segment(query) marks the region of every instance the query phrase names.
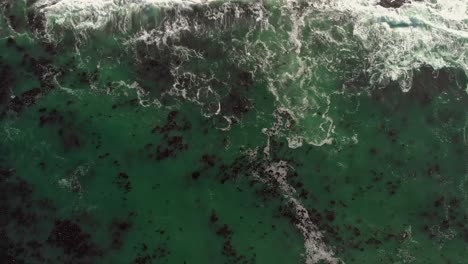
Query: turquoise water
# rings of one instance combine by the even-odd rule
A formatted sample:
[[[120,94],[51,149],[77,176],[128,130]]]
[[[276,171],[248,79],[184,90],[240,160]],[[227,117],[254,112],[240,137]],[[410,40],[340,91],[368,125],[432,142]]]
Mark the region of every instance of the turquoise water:
[[[418,1],[392,7],[373,1],[255,1],[204,2],[186,1],[2,1],[0,23],[0,215],[1,245],[0,258],[6,263],[468,263],[467,158],[467,4],[463,1]]]

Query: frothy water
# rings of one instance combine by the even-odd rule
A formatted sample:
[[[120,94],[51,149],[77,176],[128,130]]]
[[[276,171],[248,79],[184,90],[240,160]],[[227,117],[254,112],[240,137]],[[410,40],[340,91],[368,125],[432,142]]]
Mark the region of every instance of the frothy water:
[[[305,143],[316,145],[330,144],[334,137],[333,117],[328,115],[332,94],[345,92],[348,87],[355,88],[354,79],[362,93],[370,89],[381,89],[396,81],[405,93],[411,89],[415,71],[428,64],[436,71],[443,68],[458,68],[467,73],[467,48],[468,32],[467,3],[462,0],[415,1],[398,8],[383,8],[376,0],[344,1],[266,1],[242,2],[137,0],[79,1],[54,1],[47,0],[37,2],[34,7],[46,17],[46,31],[56,39],[64,29],[73,30],[79,40],[86,39],[87,34],[96,30],[116,34],[120,32],[130,32],[121,41],[131,48],[141,43],[169,49],[178,60],[178,64],[171,63],[171,73],[176,81],[166,95],[182,97],[201,105],[203,114],[209,117],[223,114],[220,103],[210,101],[222,98],[221,92],[208,84],[215,76],[210,72],[196,73],[184,66],[205,60],[202,50],[193,49],[179,40],[184,35],[190,34],[196,39],[213,39],[219,36],[219,29],[226,29],[235,24],[244,23],[250,28],[241,39],[223,39],[225,47],[236,46],[235,50],[223,49],[224,57],[238,65],[249,65],[251,73],[262,72],[268,81],[269,90],[275,96],[278,111],[288,113],[295,122],[295,129],[277,128],[274,133],[288,137],[291,147],[298,147]],[[190,80],[189,88],[180,88],[180,83],[187,80],[188,75]],[[229,123],[234,122],[234,116],[223,115]],[[344,81],[343,87],[338,89],[334,83]],[[255,39],[251,36],[253,32],[258,32]]]
[[[288,171],[294,168],[285,161],[278,161],[280,162],[275,162],[265,165],[264,170],[265,174],[271,178],[265,180],[261,178],[267,184],[271,181],[276,182],[284,193],[284,195],[287,200],[288,204],[295,213],[298,219],[296,226],[301,232],[305,240],[306,260],[306,264],[318,263],[321,261],[326,261],[331,264],[343,263],[341,260],[335,257],[333,251],[323,242],[323,235],[311,219],[307,210],[294,196],[296,191],[287,181]]]
[[[46,40],[59,45],[72,33],[77,52],[86,47],[97,32],[115,40],[122,48],[122,52],[133,55],[135,65],[142,68],[147,64],[154,63],[164,76],[164,87],[156,91],[149,89],[142,80],[116,80],[114,84],[137,92],[141,105],[162,107],[162,101],[175,98],[196,104],[206,118],[218,117],[224,121],[218,128],[226,131],[241,121],[247,109],[255,108],[259,116],[272,116],[276,121],[272,126],[261,128],[266,138],[278,137],[286,138],[290,148],[297,148],[307,144],[318,146],[346,140],[358,142],[356,135],[342,135],[334,129],[336,116],[331,112],[336,96],[358,93],[368,93],[377,89],[391,89],[395,82],[404,93],[411,91],[414,75],[421,67],[430,66],[435,72],[445,68],[461,69],[468,75],[468,3],[463,0],[430,0],[407,3],[398,8],[384,8],[377,0],[289,1],[249,1],[227,2],[200,0],[175,1],[163,0],[39,0],[31,8],[45,18],[43,31],[39,32]],[[333,250],[321,241],[322,234],[312,222],[300,201],[295,198],[295,189],[284,180],[291,167],[284,161],[266,163],[265,172],[272,177],[264,182],[275,181],[300,219],[297,227],[304,236],[308,264],[325,260],[333,264],[340,261],[334,257]],[[232,85],[251,87],[252,83],[262,83],[257,88],[267,89],[274,99],[273,109],[256,105],[232,91]],[[231,67],[242,70],[238,77],[220,73],[219,68],[229,71]],[[268,145],[262,152],[268,157],[270,150]],[[196,46],[193,42],[203,42],[205,46]],[[458,87],[467,93],[468,87]],[[214,61],[217,65],[205,65]]]
[[[462,68],[467,74],[468,8],[467,2],[462,0],[456,1],[440,0],[436,1],[415,1],[410,4],[406,4],[397,9],[391,8],[385,8],[377,4],[378,1],[353,1],[354,5],[347,1],[337,1],[335,5],[337,11],[350,15],[354,27],[353,34],[362,45],[369,53],[366,72],[370,75],[371,84],[382,86],[391,81],[398,81],[402,90],[407,91],[411,90],[412,71],[424,65],[430,65],[436,70],[445,67]]]
[[[383,86],[392,81],[399,81],[403,90],[408,91],[411,87],[412,71],[425,64],[430,65],[435,69],[446,67],[460,67],[467,71],[466,55],[468,35],[468,4],[462,0],[446,0],[416,1],[406,4],[399,8],[385,8],[378,4],[379,0],[340,1],[256,1],[248,2],[244,5],[229,2],[221,4],[221,8],[213,8],[207,4],[217,1],[199,0],[181,0],[177,1],[161,0],[112,0],[100,1],[82,0],[78,1],[64,0],[41,0],[34,5],[40,12],[45,14],[49,31],[56,26],[81,30],[104,30],[109,23],[120,24],[122,30],[128,29],[141,17],[140,13],[152,7],[165,8],[190,9],[194,6],[207,6],[203,16],[209,20],[229,23],[223,14],[232,12],[232,5],[235,10],[235,16],[228,19],[239,19],[245,7],[254,8],[279,6],[290,16],[292,27],[288,33],[298,55],[303,44],[307,40],[300,34],[310,23],[317,16],[338,23],[327,29],[313,28],[321,32],[323,38],[330,45],[346,45],[350,40],[368,53],[365,71],[370,77],[371,85]],[[194,30],[193,20],[188,16],[185,21],[179,21],[174,27],[169,37],[177,37],[181,28],[191,27],[190,30]],[[256,22],[265,19],[266,15],[261,14],[263,10],[257,12]],[[339,32],[350,33],[351,38],[339,39]],[[346,25],[352,25],[351,32],[347,32]],[[143,39],[148,32],[140,32]],[[270,23],[271,28],[277,26]],[[203,27],[203,23],[197,26]]]

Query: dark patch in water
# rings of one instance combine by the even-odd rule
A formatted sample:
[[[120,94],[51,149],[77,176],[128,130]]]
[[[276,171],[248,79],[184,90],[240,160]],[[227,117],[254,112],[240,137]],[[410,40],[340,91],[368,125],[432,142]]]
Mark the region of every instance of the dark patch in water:
[[[216,211],[213,210],[210,216],[209,223],[211,224],[215,224],[218,220],[219,219],[217,214]]]
[[[132,188],[129,175],[128,174],[124,172],[120,172],[118,175],[117,180],[116,182],[119,188],[123,190],[126,194],[130,192],[132,189]]]
[[[238,91],[234,90],[231,90],[229,94],[221,100],[221,113],[224,115],[233,115],[237,117],[239,117],[246,113],[251,109],[252,105],[248,98],[245,96],[241,95]]]
[[[83,232],[80,226],[72,221],[64,219],[66,220],[56,220],[53,228],[51,232],[47,241],[50,244],[62,249],[66,254],[72,256],[73,258],[80,259],[91,257],[99,256],[103,255],[100,249],[90,241],[91,236],[87,233]]]
[[[178,154],[187,150],[189,145],[184,141],[183,132],[190,130],[192,126],[189,121],[185,118],[180,116],[177,111],[173,111],[168,114],[166,122],[163,126],[156,126],[152,131],[153,134],[158,134],[162,135],[162,143],[155,145],[149,142],[144,148],[145,152],[149,152],[148,157],[153,158],[157,160],[162,160],[170,158],[175,158]]]
[[[167,134],[173,131],[177,132],[182,132],[187,131],[191,129],[191,125],[189,121],[187,119],[183,118],[178,118],[180,117],[179,112],[175,111],[173,111],[168,114],[166,122],[162,127],[158,126],[157,126],[151,131],[154,133],[158,133]]]
[[[138,255],[132,262],[134,264],[146,264],[159,263],[159,261],[164,261],[170,255],[170,251],[165,244],[158,246],[151,251],[153,252],[148,252],[148,246],[144,245],[142,247],[141,251]]]
[[[468,243],[468,215],[463,205],[462,200],[454,197],[442,195],[435,195],[433,200],[429,202],[433,204],[424,209],[421,214],[425,221],[421,223],[422,229],[426,234],[430,238],[437,241],[444,241],[446,233],[454,234],[454,238]]]
[[[66,117],[72,120],[73,116],[72,112],[61,113],[55,109],[48,111],[44,108],[38,109],[41,114],[39,118],[39,127],[43,128],[48,127],[59,127],[57,133],[59,137],[61,144],[66,152],[78,150],[83,144],[83,140],[80,137],[77,130],[72,123],[66,122]]]
[[[57,124],[58,125],[62,125],[64,122],[64,116],[55,109],[52,110],[47,113],[47,110],[42,108],[42,109],[39,110],[39,112],[44,113],[40,116],[39,121],[39,125],[40,127],[44,127],[46,125],[53,125]]]
[[[5,112],[5,105],[7,105],[10,100],[10,98],[11,92],[15,83],[15,80],[13,70],[11,66],[2,62],[0,56],[0,110],[1,110],[0,114],[0,118],[4,116]]]
[[[256,257],[254,253],[250,259],[247,256],[239,254],[232,244],[232,240],[233,232],[230,227],[226,224],[221,224],[217,226],[215,224],[219,221],[218,217],[214,211],[210,217],[210,224],[215,226],[215,233],[224,240],[221,246],[221,253],[228,259],[228,263],[242,263],[251,264],[255,263]]]
[[[380,5],[386,8],[398,8],[402,6],[407,3],[411,3],[411,1],[407,0],[382,0],[377,4]]]
[[[193,178],[191,179],[197,180],[200,176],[200,172],[198,171],[194,171],[196,172],[193,172],[191,176]]]
[[[425,106],[431,103],[435,97],[439,96],[442,93],[449,90],[454,93],[460,98],[463,91],[461,88],[466,87],[466,77],[463,72],[457,69],[444,68],[436,71],[431,66],[424,66],[417,71],[413,80],[413,84],[411,89],[409,95],[419,102],[421,105]]]
[[[81,145],[81,141],[78,136],[76,132],[73,128],[68,127],[64,127],[60,129],[59,130],[59,135],[61,139],[62,144],[64,147],[65,151],[70,151],[78,149]]]
[[[23,93],[19,96],[16,96],[12,99],[11,100],[9,104],[9,109],[18,113],[22,111],[23,109],[35,104],[36,100],[41,97],[42,91],[38,88],[34,88],[30,90]]]
[[[0,248],[0,258],[7,263],[97,263],[93,260],[102,254],[101,250],[90,241],[90,235],[82,231],[80,226],[71,220],[63,219],[54,219],[56,213],[56,209],[50,200],[35,200],[33,197],[33,189],[27,182],[19,178],[13,169],[0,167],[0,210],[7,218],[0,218]],[[62,249],[65,254],[64,256],[54,256],[50,247],[58,248]],[[51,226],[53,226],[51,233],[47,233]]]
[[[27,21],[30,28],[34,31],[41,33],[41,32],[45,32],[45,29],[46,19],[44,14],[40,12],[36,12],[33,10],[29,10],[27,13]]]
[[[416,103],[423,107],[429,107],[435,98],[446,92],[452,94],[456,97],[466,101],[466,95],[464,95],[463,87],[466,87],[468,79],[464,72],[458,69],[448,68],[444,68],[439,70],[435,70],[429,66],[423,66],[419,69],[414,71],[411,89],[406,93],[402,92],[397,83],[391,83],[389,86],[382,89],[375,89],[371,91],[371,98],[380,103],[391,111],[404,111],[406,106]]]
[[[111,242],[112,240],[111,247],[112,249],[117,250],[121,249],[124,243],[124,237],[129,231],[132,227],[131,223],[125,220],[114,219],[111,225]]]
[[[53,76],[59,72],[51,65],[52,60],[42,57],[34,57],[27,53],[25,49],[18,44],[13,38],[9,37],[6,41],[7,51],[20,54],[16,55],[22,57],[21,64],[14,72],[11,67],[11,66],[1,61],[1,55],[0,59],[0,116],[4,117],[6,113],[11,112],[19,113],[31,106],[36,104],[36,101],[44,96],[54,88]],[[36,87],[28,91],[22,93],[18,95],[15,91],[16,72],[22,72],[23,70],[27,75],[31,74],[36,77],[40,84],[40,87]]]

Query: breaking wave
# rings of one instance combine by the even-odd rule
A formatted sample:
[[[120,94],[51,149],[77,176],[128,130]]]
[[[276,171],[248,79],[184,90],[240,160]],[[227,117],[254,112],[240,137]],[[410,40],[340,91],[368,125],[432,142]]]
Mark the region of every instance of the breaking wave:
[[[55,41],[60,41],[70,30],[81,45],[96,31],[115,37],[129,50],[146,50],[148,54],[135,53],[142,63],[149,63],[141,58],[150,56],[157,57],[158,50],[173,54],[162,63],[170,66],[165,72],[172,75],[165,88],[152,99],[144,102],[160,102],[163,97],[181,97],[200,105],[202,113],[207,117],[220,116],[227,122],[222,128],[227,130],[232,123],[238,122],[243,111],[252,106],[246,98],[232,98],[232,83],[224,80],[234,78],[217,75],[210,66],[203,69],[197,66],[213,60],[218,60],[218,68],[233,64],[251,76],[254,81],[264,80],[275,99],[276,110],[272,113],[278,120],[276,127],[264,129],[267,135],[284,136],[288,138],[290,147],[298,147],[305,143],[316,145],[331,144],[335,135],[333,117],[328,113],[333,100],[333,96],[351,91],[366,92],[373,89],[382,89],[396,82],[403,92],[411,91],[415,71],[428,65],[436,72],[444,68],[456,68],[468,73],[467,60],[468,21],[466,0],[451,0],[401,1],[398,8],[388,7],[376,0],[347,1],[343,0],[323,1],[234,1],[180,0],[176,1],[156,0],[78,0],[38,0],[33,6],[37,12],[45,17],[44,34]],[[225,104],[229,100],[239,101],[239,105]],[[205,43],[202,47],[192,44],[198,41]],[[284,118],[292,120],[285,126]],[[460,89],[468,90],[465,83]]]

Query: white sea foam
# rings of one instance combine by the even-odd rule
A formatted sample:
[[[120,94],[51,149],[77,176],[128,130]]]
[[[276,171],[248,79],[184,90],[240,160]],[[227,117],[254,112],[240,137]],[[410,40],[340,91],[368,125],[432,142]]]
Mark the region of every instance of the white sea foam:
[[[282,160],[277,162],[273,162],[265,165],[264,170],[265,174],[270,178],[265,180],[267,185],[271,181],[276,182],[283,193],[288,202],[287,204],[295,213],[298,220],[296,226],[301,232],[304,238],[304,244],[306,252],[305,256],[306,260],[306,264],[311,264],[320,263],[320,261],[325,261],[330,264],[334,264],[343,263],[340,259],[336,258],[332,249],[322,242],[323,238],[323,235],[318,228],[313,222],[306,208],[302,205],[300,201],[293,197],[296,191],[287,181],[288,171],[293,169],[287,162]]]
[[[276,111],[272,113],[277,120],[272,127],[263,130],[268,137],[286,137],[291,148],[296,148],[306,144],[317,145],[332,144],[335,134],[334,118],[330,112],[334,96],[342,94],[344,90],[331,90],[323,85],[331,75],[352,79],[362,73],[368,78],[366,87],[359,87],[364,90],[384,87],[390,82],[399,82],[402,91],[409,91],[414,70],[423,65],[429,65],[436,69],[447,67],[461,68],[468,74],[468,9],[466,0],[436,0],[414,1],[397,9],[384,7],[377,5],[378,0],[308,0],[244,1],[251,3],[243,8],[225,1],[217,9],[207,7],[204,17],[208,22],[217,22],[216,27],[208,27],[201,22],[179,12],[173,18],[165,18],[152,28],[132,28],[132,22],[142,18],[137,15],[151,7],[173,8],[177,11],[190,10],[195,6],[206,5],[215,0],[39,0],[34,7],[46,17],[46,29],[51,35],[56,27],[74,30],[80,35],[82,31],[105,30],[110,23],[123,32],[132,30],[129,38],[122,40],[126,46],[133,47],[142,42],[148,46],[167,47],[180,62],[170,66],[175,82],[163,96],[174,96],[199,104],[203,115],[210,118],[221,114],[221,93],[209,84],[215,78],[212,72],[195,72],[188,68],[182,67],[185,62],[200,62],[205,59],[202,53],[174,43],[184,33],[188,32],[206,37],[242,18],[248,10],[252,21],[271,34],[264,39],[251,37],[251,30],[244,38],[224,40],[226,46],[237,48],[226,49],[226,56],[236,65],[254,65],[250,73],[263,72],[266,76],[269,90],[275,98]],[[320,260],[337,263],[332,250],[321,241],[321,233],[311,220],[306,209],[294,197],[295,190],[286,181],[289,165],[283,161],[269,164],[265,169],[279,185],[300,220],[297,226],[304,236],[308,263],[316,263]],[[131,84],[121,83],[130,89],[137,91],[141,103],[146,105],[146,91],[136,83]],[[269,17],[269,8],[281,10],[281,17]],[[225,116],[226,126],[219,126],[223,130],[228,129],[235,117]],[[357,62],[360,67],[346,68],[346,60]],[[347,139],[357,143],[357,137],[348,134]],[[270,150],[268,144],[264,152],[267,156]]]
[[[368,65],[367,71],[372,77],[371,81],[377,85],[384,85],[390,81],[399,81],[402,89],[407,92],[411,89],[412,71],[425,64],[437,69],[448,67],[462,68],[468,75],[468,2],[464,0],[436,0],[414,1],[397,9],[391,8],[385,8],[377,4],[378,0],[358,0],[354,1],[336,0],[330,4],[331,11],[335,10],[350,15],[354,29],[353,34],[369,52]]]
[[[282,116],[276,115],[278,122],[271,128],[264,131],[269,135],[286,136],[290,147],[299,147],[306,143],[318,146],[332,143],[333,139],[349,138],[353,135],[339,136],[335,135],[333,117],[329,112],[335,94],[341,94],[345,91],[331,90],[321,84],[330,77],[317,74],[318,69],[323,68],[332,76],[343,76],[344,88],[354,84],[352,79],[366,78],[365,83],[359,82],[362,91],[385,88],[392,82],[397,82],[404,93],[412,88],[413,72],[423,66],[428,65],[437,70],[447,67],[463,69],[468,75],[468,2],[464,0],[435,0],[413,1],[398,8],[385,8],[379,5],[377,0],[348,0],[314,1],[287,0],[282,7],[282,16],[292,25],[288,33],[290,48],[286,51],[294,51],[288,55],[275,54],[274,61],[284,61],[289,66],[282,73],[277,70],[272,70],[276,74],[269,77],[269,88],[279,104],[278,110],[288,113],[289,117],[295,121],[295,126],[282,126]],[[318,49],[322,50],[318,53],[313,52]],[[347,60],[352,61],[348,67]],[[468,93],[468,87],[463,87]]]
[[[166,8],[176,7],[182,9],[189,9],[195,5],[204,5],[213,2],[221,2],[216,0],[39,0],[35,5],[36,9],[45,14],[49,26],[59,26],[78,30],[81,29],[102,29],[111,22],[122,21],[122,30],[125,30],[127,25],[132,22],[132,14],[137,14],[145,9],[153,7]],[[222,17],[224,13],[222,12],[209,13],[209,9],[207,14],[213,19],[218,19]],[[238,10],[238,14],[242,11]]]
[[[271,32],[277,36],[275,40],[252,39],[248,33],[243,39],[225,40],[227,46],[238,45],[240,49],[226,49],[226,55],[235,65],[255,65],[251,73],[259,71],[267,74],[269,89],[276,99],[278,111],[288,111],[295,124],[293,131],[288,128],[279,126],[268,130],[269,135],[286,136],[291,148],[301,147],[304,143],[319,146],[332,143],[335,129],[333,117],[329,113],[333,94],[341,93],[321,84],[329,77],[317,73],[318,68],[325,68],[328,73],[343,77],[349,83],[359,76],[365,76],[367,85],[359,89],[376,89],[385,87],[391,82],[398,82],[403,92],[411,89],[414,70],[426,64],[437,70],[446,67],[462,68],[468,74],[468,9],[466,0],[436,0],[414,1],[399,8],[385,8],[379,5],[377,0],[302,0],[244,1],[247,5],[242,6],[228,1],[202,0],[40,0],[34,6],[45,15],[49,33],[56,27],[75,30],[79,36],[86,36],[86,30],[107,30],[109,24],[121,31],[133,30],[129,39],[122,40],[129,48],[143,41],[146,45],[167,46],[183,63],[194,59],[202,61],[204,56],[197,51],[173,43],[185,33],[211,38],[213,31],[228,27],[248,12],[251,19],[260,25],[260,29]],[[203,90],[213,94],[212,99],[220,99],[219,92],[209,86],[205,80],[213,73],[196,74],[177,64],[170,70],[177,81],[166,95],[178,96],[201,105],[205,116],[211,117],[221,113],[220,109],[207,109],[208,103],[200,100]],[[144,20],[140,14],[150,7],[172,8],[176,11],[172,18],[164,17],[154,28],[133,28],[135,20]],[[204,19],[215,22],[214,26],[206,26],[206,22],[180,12],[204,5]],[[193,90],[178,87],[178,81],[189,73],[194,76]],[[281,8],[281,18],[269,16],[268,11]],[[358,64],[343,70],[348,59]],[[208,7],[210,2],[218,2],[217,8]],[[323,52],[313,53],[317,48],[326,47]]]
[[[427,64],[437,69],[444,67],[461,67],[468,73],[467,49],[468,33],[468,2],[464,0],[436,0],[414,1],[397,9],[391,8],[385,8],[377,4],[379,0],[353,0],[309,1],[287,0],[283,1],[265,1],[265,4],[283,4],[289,11],[290,18],[293,25],[289,33],[291,41],[297,53],[301,50],[304,40],[300,36],[306,20],[320,12],[324,12],[330,17],[338,17],[352,22],[354,35],[364,48],[370,52],[368,60],[370,66],[367,70],[372,77],[371,81],[377,85],[383,85],[391,81],[399,81],[405,91],[409,90],[412,71],[423,64]],[[131,14],[152,6],[170,7],[176,5],[181,8],[213,2],[215,0],[40,0],[35,5],[38,10],[44,13],[49,22],[48,26],[57,25],[79,29],[97,29],[101,28],[118,17],[122,17],[130,24]],[[207,16],[215,20],[222,18],[225,12],[221,10],[207,10]],[[308,8],[298,11],[297,7],[299,3],[308,3]],[[260,13],[256,19],[260,20],[264,18],[264,14]],[[236,15],[240,14],[242,10],[237,9]],[[185,26],[187,22],[182,21]]]
[[[195,0],[182,1],[146,0],[40,0],[34,5],[40,12],[44,13],[48,21],[48,25],[59,25],[63,27],[68,27],[76,29],[97,29],[102,28],[113,19],[114,16],[126,16],[135,11],[140,10],[150,5],[172,5],[176,2],[179,2],[183,4],[193,3]]]

